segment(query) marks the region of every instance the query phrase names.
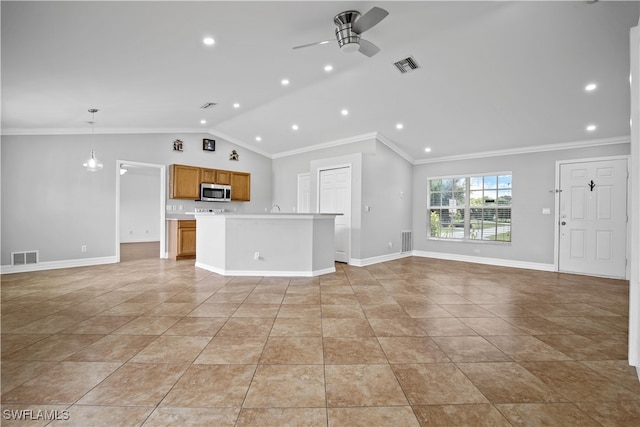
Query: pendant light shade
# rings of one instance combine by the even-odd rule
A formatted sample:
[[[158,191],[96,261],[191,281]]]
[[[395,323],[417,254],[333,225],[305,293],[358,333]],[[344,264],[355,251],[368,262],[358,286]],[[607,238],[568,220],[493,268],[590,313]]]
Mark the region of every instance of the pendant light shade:
[[[92,127],[91,144],[91,150],[89,158],[83,163],[83,167],[88,171],[94,172],[102,170],[104,164],[96,158],[94,147],[94,127],[95,121],[94,119],[95,113],[99,111],[98,109],[90,109],[88,110],[92,115],[92,119],[90,123]]]
[[[83,164],[83,165],[87,170],[88,171],[98,171],[102,169],[103,167],[103,163],[99,160],[97,159],[95,155],[95,151],[92,149],[90,153],[90,157]]]

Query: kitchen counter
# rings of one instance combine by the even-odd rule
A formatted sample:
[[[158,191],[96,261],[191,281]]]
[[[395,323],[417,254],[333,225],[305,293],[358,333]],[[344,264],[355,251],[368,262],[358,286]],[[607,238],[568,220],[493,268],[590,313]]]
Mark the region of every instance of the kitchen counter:
[[[192,220],[196,219],[193,213],[190,214],[186,213],[184,214],[168,214],[164,217],[167,221],[171,221],[190,220]]]
[[[196,266],[223,275],[250,276],[303,276],[308,277],[335,272],[335,254],[334,235],[336,214],[264,213],[228,213],[196,213]]]

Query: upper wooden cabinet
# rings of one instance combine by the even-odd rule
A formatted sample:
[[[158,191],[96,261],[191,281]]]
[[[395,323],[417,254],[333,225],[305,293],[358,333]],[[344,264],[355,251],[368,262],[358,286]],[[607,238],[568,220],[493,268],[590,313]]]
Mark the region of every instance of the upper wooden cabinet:
[[[190,166],[173,164],[175,165],[171,165],[170,174],[170,198],[175,199],[188,199],[195,200],[200,198],[201,168]]]
[[[234,172],[223,170],[217,170],[216,173],[216,184],[221,184],[230,185],[232,182],[232,173],[236,173]]]
[[[250,174],[241,172],[231,172],[231,197],[233,201],[250,201]]]
[[[209,169],[201,168],[201,179],[203,183],[222,184],[231,185],[231,171],[221,170]]]
[[[209,183],[213,184],[217,183],[216,178],[216,173],[219,171],[212,169],[207,169],[203,168],[202,170],[201,168],[201,182],[204,183]]]
[[[232,189],[232,201],[250,201],[250,173],[202,168],[192,166],[173,164],[170,169],[170,198],[175,199],[185,199],[196,200],[200,198],[200,183],[222,184],[231,185]]]

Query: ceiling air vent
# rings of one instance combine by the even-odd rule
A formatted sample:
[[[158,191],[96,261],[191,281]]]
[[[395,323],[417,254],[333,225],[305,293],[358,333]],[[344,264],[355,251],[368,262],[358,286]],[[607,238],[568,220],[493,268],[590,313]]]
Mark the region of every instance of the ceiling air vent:
[[[211,108],[218,104],[217,103],[211,102],[207,102],[200,107],[200,108],[205,109]]]
[[[403,74],[421,67],[417,63],[414,59],[410,56],[406,58],[396,62],[394,64],[398,69]]]

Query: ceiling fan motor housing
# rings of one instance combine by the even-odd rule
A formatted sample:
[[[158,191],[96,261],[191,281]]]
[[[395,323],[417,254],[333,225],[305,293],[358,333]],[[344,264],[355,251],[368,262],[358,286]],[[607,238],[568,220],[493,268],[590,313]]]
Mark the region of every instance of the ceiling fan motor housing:
[[[339,46],[343,52],[354,52],[358,50],[360,45],[360,35],[356,33],[351,29],[356,20],[360,17],[360,13],[357,11],[346,11],[334,16],[334,22],[337,26],[335,33]]]

